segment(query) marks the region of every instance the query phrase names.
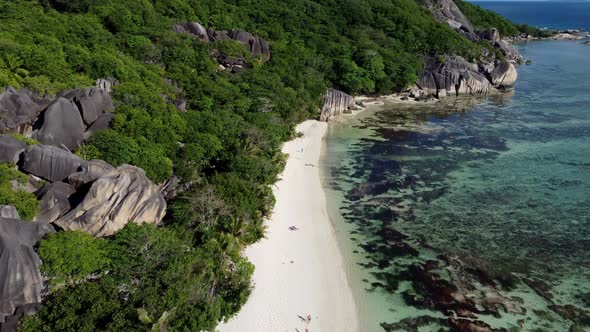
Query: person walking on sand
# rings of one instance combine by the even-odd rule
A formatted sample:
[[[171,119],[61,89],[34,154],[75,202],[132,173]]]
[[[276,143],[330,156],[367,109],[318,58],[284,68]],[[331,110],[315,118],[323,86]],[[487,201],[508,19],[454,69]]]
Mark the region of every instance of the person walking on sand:
[[[310,314],[308,314],[306,318],[306,328],[305,330],[306,332],[310,332],[310,326],[311,320],[312,318]]]

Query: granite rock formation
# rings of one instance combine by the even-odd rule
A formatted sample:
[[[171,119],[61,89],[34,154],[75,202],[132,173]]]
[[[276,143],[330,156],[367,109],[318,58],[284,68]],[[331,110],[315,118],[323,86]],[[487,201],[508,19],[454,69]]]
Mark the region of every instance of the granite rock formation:
[[[196,22],[186,22],[188,23],[176,24],[173,26],[173,30],[178,33],[187,33],[195,36],[199,39],[205,42],[214,42],[224,40],[232,40],[237,41],[244,45],[247,50],[254,56],[258,56],[265,62],[270,61],[272,55],[269,44],[266,40],[260,37],[252,35],[250,32],[238,29],[234,29],[229,31],[223,30],[206,29],[200,24]],[[232,71],[236,71],[235,67],[237,63],[230,63],[230,60],[234,62],[239,60],[243,60],[240,62],[245,62],[245,59],[235,59],[232,57],[223,57],[217,56],[218,62],[226,68],[230,68]],[[241,66],[244,67],[244,63],[240,63]]]
[[[20,219],[18,212],[14,206],[8,205],[0,205],[0,218]]]
[[[473,41],[477,41],[479,38],[469,21],[457,6],[453,0],[425,0],[424,3],[438,21],[445,23],[467,38]]]
[[[195,22],[189,22],[181,24],[175,24],[172,29],[177,33],[188,33],[194,35],[205,42],[209,42],[209,39],[207,29],[199,23]]]
[[[32,125],[41,110],[40,106],[34,102],[28,94],[9,88],[8,90],[0,94],[0,134],[5,133],[17,133],[26,135],[30,133]]]
[[[427,58],[424,67],[424,73],[417,82],[417,86],[424,95],[432,95],[438,98],[449,96],[486,94],[492,91],[492,86],[486,77],[478,71],[478,66],[467,61],[461,57],[457,56],[447,56],[442,59],[436,58]]]
[[[496,28],[478,31],[474,30],[470,22],[456,5],[453,0],[424,0],[424,4],[432,13],[437,20],[448,25],[462,35],[475,43],[481,40],[488,41],[491,46],[499,50],[504,56],[506,60],[512,61],[516,64],[523,64],[525,60],[511,44],[502,40],[500,33]],[[488,52],[481,55],[484,57],[496,57]]]
[[[64,95],[65,98],[74,102],[78,108],[83,121],[86,126],[90,125],[98,119],[102,114],[111,112],[114,108],[113,102],[110,96],[106,90],[94,87],[92,88],[87,88],[74,90],[69,92]]]
[[[119,81],[114,78],[110,77],[106,77],[108,78],[101,78],[97,79],[96,84],[95,86],[104,90],[109,94],[112,92],[112,88],[120,83],[119,82]]]
[[[323,97],[323,105],[320,112],[320,121],[327,121],[331,118],[345,112],[350,106],[354,105],[354,101],[353,97],[341,91],[334,89],[329,89]]]
[[[78,169],[85,161],[81,158],[67,151],[55,147],[44,145],[31,145],[23,154],[23,159],[21,167],[24,171],[51,182],[56,181],[61,181],[67,179],[71,174],[75,173]]]
[[[496,88],[501,89],[508,89],[514,86],[516,82],[518,75],[516,69],[512,63],[507,61],[505,61],[498,64],[491,73],[490,75],[492,83]]]
[[[27,147],[25,143],[11,136],[7,135],[0,135],[0,163],[4,163],[11,162],[16,164],[19,160],[21,154]]]
[[[483,40],[487,40],[493,43],[498,43],[501,39],[501,37],[499,32],[496,28],[492,28],[490,29],[477,31],[477,34],[479,38]]]
[[[39,271],[40,260],[33,247],[46,233],[53,230],[51,226],[47,224],[22,221],[14,218],[2,218],[0,220],[0,327],[2,331],[15,330],[17,318],[12,318],[19,311],[21,315],[31,310],[33,306],[41,302],[41,292],[43,288],[43,280]]]
[[[11,88],[0,94],[0,134],[7,133],[18,133],[35,139],[44,144],[62,147],[72,150],[77,148],[81,142],[91,136],[96,131],[109,128],[113,118],[111,111],[115,108],[108,92],[117,81],[113,79],[103,79],[96,82],[102,87],[95,87],[59,92],[55,99],[36,98],[35,94],[25,89],[19,92]]]
[[[114,114],[112,113],[105,113],[100,116],[91,125],[87,127],[85,133],[84,131],[83,139],[85,140],[89,138],[95,133],[100,130],[105,130],[110,128],[113,120],[114,120]]]
[[[48,184],[35,193],[40,201],[40,206],[39,211],[35,219],[38,222],[51,223],[66,213],[72,208],[70,200],[71,196],[76,192],[76,188],[72,185],[61,181],[58,181]]]
[[[100,160],[92,160],[84,163],[80,165],[77,172],[72,174],[68,177],[67,182],[73,185],[78,189],[92,182],[116,168],[104,161]]]
[[[143,223],[157,223],[165,216],[166,202],[158,190],[145,175],[143,170],[133,166],[123,165],[104,174],[90,184],[87,192],[82,189],[76,194],[81,196],[80,203],[71,210],[53,222],[62,229],[83,231],[98,236],[108,236],[123,228],[128,222]],[[88,174],[96,171],[99,167],[92,166],[87,169]]]
[[[271,59],[271,54],[270,47],[267,41],[262,38],[255,36],[250,33],[243,30],[235,29],[229,32],[228,34],[230,38],[243,44],[246,48],[252,55],[259,56],[266,62]]]
[[[64,146],[72,150],[76,149],[82,141],[85,129],[85,125],[76,105],[73,101],[63,98],[59,98],[52,102],[39,118],[35,126],[39,125],[39,129],[33,134],[33,138],[44,144],[59,146]]]
[[[500,40],[494,44],[495,47],[500,50],[506,59],[507,60],[515,62],[517,64],[521,64],[525,62],[524,58],[511,44],[506,41]]]
[[[101,88],[94,87],[92,88],[78,89],[70,91],[63,91],[58,94],[58,98],[51,102],[47,108],[41,113],[34,125],[36,129],[32,137],[44,144],[59,146],[63,146],[72,150],[76,149],[83,140],[88,137],[95,131],[108,128],[112,119],[112,114],[110,113],[114,108],[112,100],[107,91]]]

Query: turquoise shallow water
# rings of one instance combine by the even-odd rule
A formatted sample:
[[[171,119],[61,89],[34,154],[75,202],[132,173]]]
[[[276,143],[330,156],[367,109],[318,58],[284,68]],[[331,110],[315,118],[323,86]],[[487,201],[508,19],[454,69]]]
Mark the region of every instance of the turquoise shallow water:
[[[450,99],[436,104],[386,105],[330,127],[324,163],[325,178],[332,214],[349,267],[349,272],[359,307],[364,331],[463,331],[475,325],[506,331],[582,331],[590,329],[590,66],[590,47],[576,42],[545,41],[520,45],[519,50],[534,63],[519,68],[519,79],[515,91],[485,98]]]

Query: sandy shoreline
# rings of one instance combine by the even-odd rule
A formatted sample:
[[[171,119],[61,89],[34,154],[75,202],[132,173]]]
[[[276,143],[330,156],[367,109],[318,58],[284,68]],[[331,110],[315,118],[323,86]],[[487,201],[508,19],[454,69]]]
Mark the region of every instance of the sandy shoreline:
[[[357,310],[347,278],[344,262],[328,213],[325,193],[321,183],[319,165],[324,138],[329,124],[308,119],[296,128],[304,136],[285,143],[282,151],[289,155],[288,162],[279,182],[273,188],[276,198],[276,203],[272,217],[267,223],[266,238],[248,247],[244,253],[256,267],[253,277],[254,289],[248,301],[235,318],[217,328],[222,332],[294,331],[304,332],[308,326],[310,331],[358,331],[358,319]],[[309,325],[302,319],[309,315],[313,318]],[[300,230],[290,231],[289,226],[295,226]]]

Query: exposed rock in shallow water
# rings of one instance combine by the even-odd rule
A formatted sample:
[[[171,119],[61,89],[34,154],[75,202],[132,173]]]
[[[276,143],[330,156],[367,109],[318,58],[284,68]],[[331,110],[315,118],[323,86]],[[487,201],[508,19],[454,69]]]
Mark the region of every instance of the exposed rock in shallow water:
[[[448,56],[443,59],[433,58],[426,59],[424,67],[424,73],[417,82],[418,88],[424,92],[414,92],[414,98],[417,94],[421,97],[425,95],[432,95],[437,97],[454,96],[466,94],[471,95],[482,94],[486,94],[492,91],[492,86],[485,76],[478,72],[478,66],[465,60],[464,58],[457,56]]]
[[[521,64],[525,62],[524,58],[511,44],[506,41],[500,40],[493,45],[500,50],[503,54],[505,56],[506,60],[512,61],[518,64]]]
[[[69,176],[77,171],[78,167],[85,162],[83,159],[67,151],[52,146],[42,145],[33,145],[28,147],[24,154],[23,162],[21,167],[26,172],[52,182],[65,180]]]
[[[10,87],[8,90],[0,94],[0,133],[13,133],[28,134],[30,131],[33,123],[41,110],[41,107],[37,104],[25,93],[18,92]]]
[[[564,305],[552,305],[548,307],[562,317],[571,321],[576,324],[581,326],[590,327],[590,313],[573,305],[569,304]]]
[[[497,88],[504,89],[508,89],[513,87],[516,82],[518,75],[516,69],[513,64],[507,61],[504,61],[497,65],[491,73],[490,76],[491,76],[492,84]]]
[[[353,97],[341,91],[334,89],[329,89],[326,93],[323,98],[323,104],[320,115],[320,121],[327,121],[331,118],[335,116],[339,115],[349,108],[352,105],[354,105],[354,101]]]
[[[20,307],[20,313],[26,313],[36,304],[41,302],[41,293],[43,286],[43,280],[39,271],[40,260],[33,247],[46,233],[53,230],[51,226],[47,224],[22,221],[12,218],[0,218],[0,328],[4,331],[12,326],[5,326],[8,319],[15,325],[15,319],[10,319]]]
[[[108,236],[123,228],[128,222],[141,223],[159,223],[164,216],[166,208],[166,202],[158,190],[145,175],[143,170],[133,166],[123,165],[106,173],[93,182],[77,206],[53,223],[64,229],[83,231],[98,236]]]

